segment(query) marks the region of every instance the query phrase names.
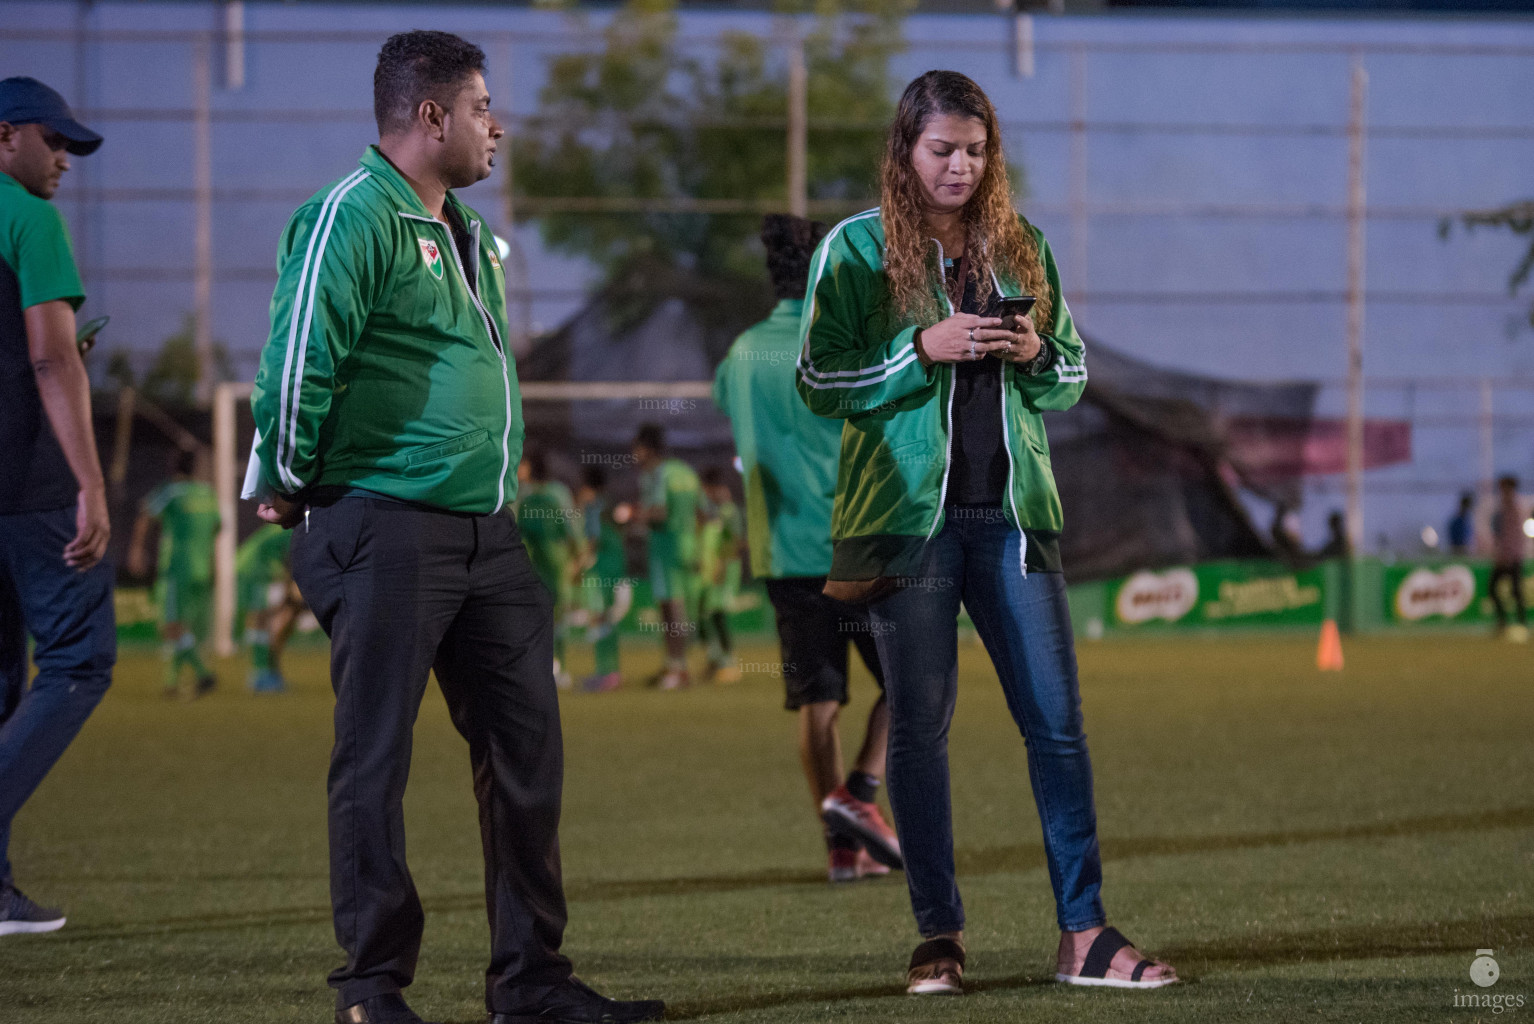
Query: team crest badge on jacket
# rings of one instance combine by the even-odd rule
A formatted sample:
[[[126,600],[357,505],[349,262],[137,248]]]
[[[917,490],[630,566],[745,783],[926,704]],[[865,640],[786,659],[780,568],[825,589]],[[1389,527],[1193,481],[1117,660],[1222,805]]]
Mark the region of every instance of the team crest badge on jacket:
[[[434,241],[424,238],[417,238],[426,265],[429,271],[440,281],[443,276],[443,261],[439,246]]]

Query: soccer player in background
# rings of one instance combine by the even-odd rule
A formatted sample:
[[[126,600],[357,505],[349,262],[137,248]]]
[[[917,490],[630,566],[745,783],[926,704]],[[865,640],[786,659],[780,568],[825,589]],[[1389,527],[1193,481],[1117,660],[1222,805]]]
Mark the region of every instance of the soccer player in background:
[[[899,842],[874,801],[884,773],[890,716],[882,692],[869,715],[865,736],[851,772],[845,774],[838,725],[840,709],[848,702],[848,642],[854,645],[882,691],[883,674],[866,612],[821,593],[831,564],[831,517],[840,448],[841,424],[812,414],[795,392],[794,362],[799,350],[799,327],[811,255],[825,225],[786,215],[766,216],[761,234],[778,303],[767,319],[745,331],[736,341],[715,375],[714,400],[730,419],[745,483],[746,513],[752,576],[765,580],[780,639],[787,708],[799,715],[799,753],[816,812],[821,815],[828,852],[828,875],[832,882],[851,881],[902,866]]]
[[[599,465],[589,465],[583,468],[581,486],[575,496],[581,510],[585,545],[582,560],[581,605],[586,617],[586,639],[592,644],[595,658],[595,673],[581,682],[586,692],[605,692],[618,688],[622,683],[618,627],[632,605],[632,585],[627,576],[627,563],[622,528],[632,510],[626,505],[614,506],[606,492],[606,471]]]
[[[698,626],[707,648],[706,679],[718,683],[734,683],[740,679],[741,673],[734,655],[728,615],[740,587],[742,569],[740,556],[745,537],[740,513],[721,470],[709,466],[700,476],[705,500],[700,535],[700,577],[698,585]]]
[[[694,627],[691,617],[696,611],[696,590],[699,567],[698,514],[701,492],[699,477],[691,466],[679,459],[666,456],[664,430],[657,424],[647,423],[640,426],[633,444],[633,453],[641,471],[639,521],[646,524],[650,581],[653,595],[661,611],[666,657],[663,670],[652,682],[665,690],[686,687],[690,681],[686,659],[689,633]]]
[[[180,449],[173,458],[173,478],[156,487],[144,500],[132,534],[128,559],[129,572],[140,577],[148,574],[147,539],[152,524],[160,524],[157,568],[154,591],[161,616],[166,666],[163,689],[166,698],[184,694],[194,699],[213,690],[217,679],[201,656],[200,646],[207,638],[211,620],[214,542],[221,523],[216,494],[208,484],[196,478],[197,452]],[[179,685],[183,665],[193,670],[193,688],[183,691]]]
[[[281,693],[287,688],[281,672],[281,655],[302,606],[291,585],[287,566],[292,533],[273,523],[264,523],[238,547],[235,563],[239,609],[244,622],[244,638],[251,660],[250,688],[257,693]]]
[[[529,557],[513,512],[525,424],[507,333],[505,278],[488,225],[452,192],[489,177],[502,129],[491,109],[482,50],[450,33],[418,31],[392,35],[380,50],[372,85],[379,142],[364,151],[359,166],[300,206],[279,240],[279,277],[252,401],[258,435],[246,495],[261,498],[260,517],[294,529],[292,574],[331,642],[331,681],[336,695],[328,794],[330,889],[336,938],[347,958],[331,975],[338,1024],[423,1024],[401,993],[414,980],[425,915],[407,864],[403,805],[418,710],[433,672],[455,726],[468,742],[482,842],[491,952],[483,979],[490,1024],[616,1024],[661,1018],[662,1002],[608,1000],[579,981],[560,949],[567,920],[558,839],[564,760],[558,696],[553,677],[553,604]]]
[[[1499,635],[1512,642],[1523,643],[1528,641],[1527,615],[1523,589],[1523,561],[1528,542],[1524,529],[1526,513],[1520,506],[1518,495],[1518,480],[1516,476],[1506,475],[1498,479],[1498,499],[1491,523],[1493,566],[1489,581],[1489,591],[1496,613]],[[1508,581],[1516,613],[1516,622],[1510,623],[1498,586],[1503,578]]]
[[[72,741],[109,686],[116,653],[112,565],[104,559],[110,532],[105,483],[95,444],[89,382],[76,340],[75,315],[85,298],[64,220],[50,201],[73,156],[87,156],[101,145],[101,136],[77,123],[61,95],[33,78],[0,80],[0,935],[56,931],[66,923],[63,910],[36,905],[14,883],[8,848],[13,819]],[[30,634],[37,674],[28,686],[27,638]]]
[[[1466,491],[1461,494],[1455,515],[1449,520],[1446,530],[1446,539],[1450,554],[1457,556],[1469,555],[1474,549],[1474,515],[1475,495],[1473,491]]]
[[[518,469],[519,491],[517,514],[520,529],[534,568],[554,598],[554,670],[557,687],[565,690],[573,684],[566,662],[566,638],[573,586],[573,577],[583,552],[583,539],[577,523],[574,502],[567,485],[549,477],[546,459],[541,451],[531,449],[525,452]]]

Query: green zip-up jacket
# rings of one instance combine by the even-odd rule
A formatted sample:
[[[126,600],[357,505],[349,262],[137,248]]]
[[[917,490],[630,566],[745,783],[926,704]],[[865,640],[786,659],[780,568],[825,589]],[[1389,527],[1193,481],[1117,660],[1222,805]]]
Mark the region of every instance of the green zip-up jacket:
[[[797,389],[807,405],[819,415],[844,420],[831,534],[834,547],[830,579],[853,581],[916,574],[923,544],[942,528],[950,462],[954,365],[922,366],[913,343],[920,326],[899,320],[891,305],[884,268],[884,236],[878,208],[844,220],[829,232],[815,253],[801,326],[802,348],[797,366]],[[1004,443],[1010,457],[1004,512],[1014,529],[1059,533],[1063,522],[1041,411],[1067,409],[1078,400],[1087,382],[1083,345],[1064,300],[1053,256],[1042,234],[1023,221],[1036,239],[1054,300],[1051,323],[1035,325],[1057,353],[1050,367],[1034,377],[1021,373],[1011,361],[1001,363]],[[953,312],[942,283],[942,249],[933,241],[931,281],[940,308]],[[992,284],[1001,296],[1022,295],[1018,281],[998,277]],[[1027,534],[1020,548],[1020,571],[1027,574]]]
[[[803,299],[780,299],[768,318],[742,332],[718,368],[713,388],[714,403],[729,417],[742,467],[752,576],[764,578],[825,576],[831,567],[831,515],[836,486],[842,423],[813,415],[796,393],[794,365],[799,349]]]
[[[356,488],[457,512],[493,514],[514,501],[524,429],[514,363],[505,350],[506,322],[505,281],[491,233],[480,217],[448,192],[446,203],[470,236],[471,252],[466,263],[447,224],[432,218],[412,188],[376,147],[368,147],[357,170],[317,193],[296,212],[281,237],[278,259],[279,280],[271,306],[271,333],[263,350],[251,400],[258,434],[254,454],[265,486],[247,476],[247,498],[268,489],[292,497],[315,487]]]

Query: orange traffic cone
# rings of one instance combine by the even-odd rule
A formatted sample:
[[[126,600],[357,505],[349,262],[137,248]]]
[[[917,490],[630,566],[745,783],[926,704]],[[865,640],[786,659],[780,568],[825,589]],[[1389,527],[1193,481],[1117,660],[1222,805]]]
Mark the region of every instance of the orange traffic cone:
[[[1344,659],[1339,631],[1335,619],[1326,619],[1321,630],[1316,659],[1317,667],[1319,671],[1341,671],[1344,666]]]

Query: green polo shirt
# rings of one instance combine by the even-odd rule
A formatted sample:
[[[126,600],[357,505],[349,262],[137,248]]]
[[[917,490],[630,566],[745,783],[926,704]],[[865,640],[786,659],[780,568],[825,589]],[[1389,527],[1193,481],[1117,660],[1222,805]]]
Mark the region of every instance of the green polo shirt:
[[[18,181],[0,172],[0,513],[42,511],[73,506],[79,489],[42,407],[30,358],[23,310],[49,301],[64,300],[77,310],[85,298],[65,224],[55,205],[30,193]]]

